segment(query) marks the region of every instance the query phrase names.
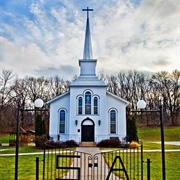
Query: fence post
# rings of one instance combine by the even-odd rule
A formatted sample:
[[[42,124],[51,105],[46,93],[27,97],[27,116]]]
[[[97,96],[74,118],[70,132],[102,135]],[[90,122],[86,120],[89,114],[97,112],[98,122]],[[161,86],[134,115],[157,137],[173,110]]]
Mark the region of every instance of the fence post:
[[[39,157],[36,157],[36,180],[39,180]]]
[[[150,180],[150,159],[147,159],[147,180]]]
[[[143,180],[143,165],[144,161],[143,156],[143,143],[141,141],[141,180]]]

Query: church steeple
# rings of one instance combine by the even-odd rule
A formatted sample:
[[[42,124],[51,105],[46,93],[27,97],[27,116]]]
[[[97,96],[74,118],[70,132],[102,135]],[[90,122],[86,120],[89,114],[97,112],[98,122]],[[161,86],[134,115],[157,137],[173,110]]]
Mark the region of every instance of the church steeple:
[[[84,49],[83,59],[79,59],[80,74],[72,83],[71,81],[70,87],[92,87],[105,87],[107,86],[104,81],[98,79],[97,75],[96,74],[96,69],[97,59],[93,59],[92,53],[91,38],[90,28],[89,19],[89,11],[93,11],[93,9],[89,9],[88,6],[86,9],[82,9],[82,11],[87,11],[87,18],[85,34]]]
[[[93,9],[89,9],[87,6],[87,9],[82,9],[82,11],[87,11],[87,15],[86,30],[85,35],[84,48],[83,59],[93,59],[92,51],[91,38],[90,28],[89,19],[89,11],[93,11]]]

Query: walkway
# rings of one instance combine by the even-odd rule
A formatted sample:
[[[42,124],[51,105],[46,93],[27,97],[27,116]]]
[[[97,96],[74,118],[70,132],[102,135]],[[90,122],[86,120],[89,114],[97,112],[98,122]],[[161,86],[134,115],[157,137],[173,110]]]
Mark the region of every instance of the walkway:
[[[103,157],[101,157],[101,152],[99,148],[95,147],[78,147],[77,146],[76,151],[81,152],[86,154],[87,156],[82,155],[82,159],[81,159],[83,163],[80,162],[80,159],[74,159],[73,164],[70,166],[73,167],[77,166],[78,163],[80,166],[81,179],[86,180],[105,180],[108,174],[109,170],[107,165],[105,162]],[[78,174],[73,171],[69,171],[69,173],[62,179],[72,179],[77,178]],[[119,178],[112,173],[109,179],[110,180],[120,180],[120,178]],[[89,162],[91,164],[92,161],[92,167],[89,166]],[[95,165],[96,163],[97,165],[97,166]]]
[[[173,145],[180,146],[180,141],[165,141],[164,144],[169,145]],[[151,143],[161,144],[160,140],[159,142],[153,142]]]

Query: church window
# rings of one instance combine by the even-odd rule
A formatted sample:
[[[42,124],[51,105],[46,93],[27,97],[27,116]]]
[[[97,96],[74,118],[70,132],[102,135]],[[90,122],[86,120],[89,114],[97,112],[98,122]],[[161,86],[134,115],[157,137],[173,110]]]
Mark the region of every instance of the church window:
[[[94,114],[97,115],[98,113],[98,98],[96,97],[94,97]]]
[[[89,91],[85,93],[85,114],[91,114],[91,93]]]
[[[110,113],[110,133],[116,133],[116,111],[115,110],[111,110]]]
[[[82,98],[83,97],[79,97],[78,102],[78,114],[82,114],[83,105]]]
[[[65,133],[65,121],[66,117],[65,110],[61,110],[60,113],[60,120],[59,129],[59,133]]]

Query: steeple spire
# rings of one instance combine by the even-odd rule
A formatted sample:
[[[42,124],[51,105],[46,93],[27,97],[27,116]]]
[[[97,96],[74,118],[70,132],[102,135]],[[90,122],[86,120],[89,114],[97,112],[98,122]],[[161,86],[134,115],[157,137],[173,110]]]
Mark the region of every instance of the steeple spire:
[[[82,11],[87,11],[87,20],[85,36],[84,49],[83,59],[79,59],[80,74],[77,79],[74,80],[70,85],[70,87],[91,87],[105,87],[107,86],[104,81],[99,80],[96,74],[96,69],[97,59],[93,59],[92,55],[91,38],[90,32],[89,17],[89,11],[93,11],[93,9],[89,9],[87,6],[87,9],[82,9]]]
[[[94,58],[92,56],[92,52],[91,37],[90,31],[89,18],[89,11],[93,11],[93,9],[89,9],[87,6],[87,9],[82,9],[82,11],[87,11],[87,19],[86,28],[85,37],[84,46],[84,50],[83,59],[90,59]]]

